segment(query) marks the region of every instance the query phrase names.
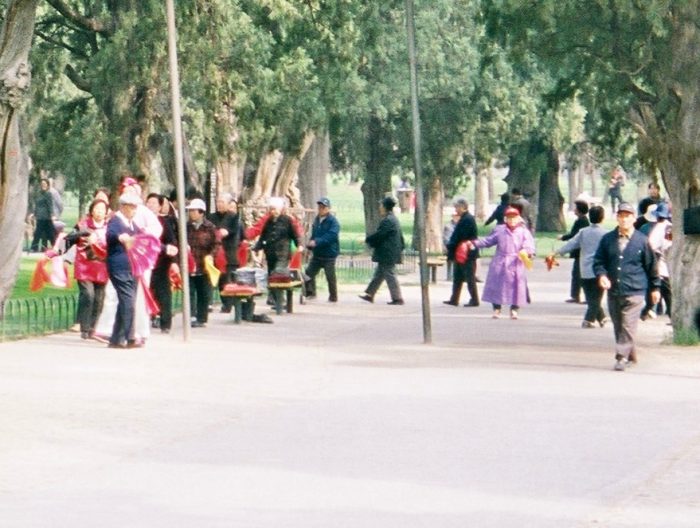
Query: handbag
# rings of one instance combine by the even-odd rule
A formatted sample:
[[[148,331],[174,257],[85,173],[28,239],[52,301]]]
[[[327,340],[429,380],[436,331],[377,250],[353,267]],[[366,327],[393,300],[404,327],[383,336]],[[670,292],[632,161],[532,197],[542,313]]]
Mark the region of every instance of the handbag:
[[[463,241],[456,246],[455,252],[454,259],[456,263],[461,264],[465,264],[467,261],[469,253],[468,241]]]

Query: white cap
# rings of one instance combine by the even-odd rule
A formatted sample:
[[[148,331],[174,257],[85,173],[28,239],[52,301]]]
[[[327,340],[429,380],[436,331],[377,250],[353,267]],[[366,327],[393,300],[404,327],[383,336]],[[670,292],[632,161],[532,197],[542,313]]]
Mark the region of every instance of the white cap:
[[[205,202],[201,199],[197,198],[191,200],[189,204],[184,208],[187,210],[197,210],[206,211],[206,206]]]
[[[141,198],[136,194],[132,192],[127,192],[120,195],[119,200],[119,205],[140,205],[142,202]]]
[[[275,208],[280,210],[284,208],[286,204],[284,198],[280,197],[271,197],[268,202],[269,207]]]

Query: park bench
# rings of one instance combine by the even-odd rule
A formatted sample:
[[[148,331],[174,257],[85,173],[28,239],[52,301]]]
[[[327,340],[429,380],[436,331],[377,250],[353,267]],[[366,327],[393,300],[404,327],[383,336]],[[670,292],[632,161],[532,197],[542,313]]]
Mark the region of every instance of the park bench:
[[[294,280],[289,282],[276,282],[268,284],[268,288],[274,301],[275,310],[277,315],[281,315],[284,309],[286,308],[287,313],[293,313],[293,304],[294,290],[302,287],[303,282],[300,280]],[[286,306],[285,303],[285,293],[286,295]]]
[[[445,265],[447,261],[446,257],[442,256],[436,257],[428,257],[427,261],[427,265],[429,270],[432,283],[437,283],[437,269]]]
[[[230,299],[233,304],[234,324],[240,324],[242,320],[243,306],[244,303],[252,303],[255,297],[262,295],[262,291],[258,290],[254,292],[230,292],[225,290],[220,293],[220,296]],[[253,310],[249,310],[252,316]]]

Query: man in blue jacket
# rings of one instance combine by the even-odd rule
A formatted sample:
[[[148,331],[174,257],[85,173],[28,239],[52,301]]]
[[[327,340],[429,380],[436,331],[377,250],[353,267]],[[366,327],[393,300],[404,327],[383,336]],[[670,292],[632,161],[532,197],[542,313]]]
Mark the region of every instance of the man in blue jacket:
[[[610,317],[613,323],[616,343],[615,357],[616,361],[615,370],[622,371],[628,363],[635,363],[637,359],[634,340],[642,308],[645,303],[645,293],[649,290],[652,301],[656,304],[660,299],[660,280],[657,268],[656,258],[645,235],[634,229],[635,215],[635,208],[627,203],[623,203],[618,207],[617,216],[618,227],[602,237],[594,258],[594,272],[601,288],[608,291],[608,305]]]
[[[338,296],[335,263],[339,253],[339,238],[340,224],[336,218],[331,212],[331,203],[328,198],[322,197],[317,201],[318,213],[312,225],[312,232],[306,247],[312,250],[312,258],[305,272],[307,279],[305,285],[306,297],[311,298],[316,298],[316,283],[315,278],[319,271],[323,269],[327,280],[329,293],[329,302],[338,302]]]

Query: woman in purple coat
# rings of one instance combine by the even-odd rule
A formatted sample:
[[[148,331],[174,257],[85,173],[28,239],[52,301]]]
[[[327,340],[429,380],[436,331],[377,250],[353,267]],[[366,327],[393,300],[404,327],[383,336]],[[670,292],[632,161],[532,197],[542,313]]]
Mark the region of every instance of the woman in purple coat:
[[[535,244],[531,233],[527,228],[517,208],[509,207],[504,212],[505,224],[499,225],[485,238],[481,238],[473,242],[473,247],[482,248],[496,246],[496,252],[490,264],[481,300],[492,303],[493,307],[493,318],[500,318],[502,304],[510,305],[510,319],[517,319],[519,307],[529,301],[525,271],[525,260],[529,260],[535,253]]]

